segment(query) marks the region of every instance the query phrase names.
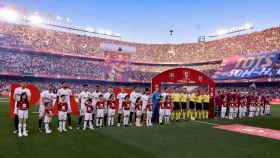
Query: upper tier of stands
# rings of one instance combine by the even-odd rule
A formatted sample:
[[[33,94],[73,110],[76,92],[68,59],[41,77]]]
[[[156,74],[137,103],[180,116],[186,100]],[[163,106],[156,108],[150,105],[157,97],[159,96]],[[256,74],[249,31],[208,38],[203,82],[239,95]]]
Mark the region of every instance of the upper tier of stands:
[[[227,56],[238,55],[246,55],[254,53],[260,53],[280,50],[280,27],[272,28],[259,32],[248,34],[202,43],[176,44],[144,44],[127,42],[87,36],[44,29],[37,27],[0,22],[0,47],[24,49],[28,50],[60,54],[66,54],[76,56],[80,56],[96,58],[104,58],[104,53],[100,48],[100,44],[106,42],[125,45],[135,47],[137,51],[131,55],[131,59],[133,62],[154,63],[197,63],[207,61],[220,60]]]

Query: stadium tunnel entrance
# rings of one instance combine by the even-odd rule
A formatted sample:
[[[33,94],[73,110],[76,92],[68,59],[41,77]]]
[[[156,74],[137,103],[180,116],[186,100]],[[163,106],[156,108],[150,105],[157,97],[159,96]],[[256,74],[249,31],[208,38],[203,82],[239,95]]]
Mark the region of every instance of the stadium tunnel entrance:
[[[214,118],[214,107],[215,89],[216,85],[214,81],[215,80],[213,80],[203,73],[193,69],[187,68],[174,68],[176,69],[172,69],[164,71],[152,78],[151,85],[152,90],[153,92],[157,86],[160,90],[161,88],[163,83],[179,84],[196,85],[207,85],[208,87],[210,99],[208,113],[208,118]]]

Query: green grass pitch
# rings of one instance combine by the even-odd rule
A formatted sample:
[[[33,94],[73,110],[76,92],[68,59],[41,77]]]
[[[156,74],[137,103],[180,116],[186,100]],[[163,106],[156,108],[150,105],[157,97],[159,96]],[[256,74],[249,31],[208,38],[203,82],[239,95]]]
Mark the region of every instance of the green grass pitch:
[[[13,127],[13,122],[8,116],[8,103],[0,102],[0,158],[77,158],[95,157],[96,158],[126,158],[212,158],[280,158],[280,141],[266,138],[259,137],[224,131],[212,128],[210,124],[203,124],[193,121],[174,123],[167,125],[148,128],[107,128],[97,129],[93,131],[83,131],[74,129],[65,134],[61,134],[56,131],[51,135],[47,136],[41,133],[37,132],[37,115],[34,114],[30,115],[29,126],[29,136],[24,138],[19,138],[12,133]],[[229,124],[236,123],[280,130],[280,106],[273,106],[273,116],[260,117],[253,119],[233,120],[235,121],[223,120],[209,120],[208,122],[219,124]],[[73,123],[77,123],[77,118],[73,118]]]

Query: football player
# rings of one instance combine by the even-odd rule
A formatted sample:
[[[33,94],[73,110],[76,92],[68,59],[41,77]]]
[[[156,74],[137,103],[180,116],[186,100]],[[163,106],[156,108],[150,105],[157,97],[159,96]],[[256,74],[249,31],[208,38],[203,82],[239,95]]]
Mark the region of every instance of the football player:
[[[141,97],[138,97],[136,100],[135,104],[135,108],[136,116],[135,126],[138,127],[142,126],[141,123],[142,111],[142,107],[143,101],[142,103]]]
[[[99,98],[96,104],[96,111],[97,109],[96,114],[96,125],[97,127],[101,127],[103,126],[104,112],[105,107],[105,103],[102,93],[99,97]]]
[[[147,104],[145,111],[146,111],[146,126],[152,126],[152,113],[153,107],[151,98],[149,98]]]
[[[19,102],[18,100],[17,102],[17,106],[16,106],[18,110],[18,116],[19,120],[18,129],[18,136],[20,137],[24,136],[28,136],[27,130],[26,129],[27,125],[28,113],[29,104],[28,97],[26,93],[22,93],[20,96]]]
[[[20,86],[20,87],[15,88],[13,97],[15,101],[14,110],[13,112],[15,116],[14,119],[14,123],[15,129],[13,133],[16,134],[18,134],[18,125],[19,121],[18,114],[17,102],[20,100],[20,96],[24,93],[28,94],[27,95],[27,98],[30,103],[31,97],[31,92],[27,87],[27,83],[23,82],[22,82]]]
[[[86,130],[88,124],[89,128],[89,129],[94,130],[92,122],[93,118],[91,117],[93,117],[93,113],[94,109],[92,102],[92,99],[88,98],[87,97],[86,102],[85,100],[83,107],[84,105],[83,109],[84,107],[84,121],[83,130]]]
[[[68,109],[69,105],[65,94],[64,96],[63,94],[59,96],[59,101],[57,105],[58,113],[59,126],[58,128],[59,132],[67,132],[66,126],[66,122],[68,114]]]
[[[40,97],[39,114],[39,131],[41,131],[43,119],[44,118],[45,106],[46,105],[52,104],[50,105],[54,106],[54,103],[56,98],[56,94],[54,92],[54,86],[51,84],[48,85],[48,90],[45,90],[41,92]]]
[[[125,98],[128,94],[126,93],[124,88],[122,86],[121,91],[117,96],[118,102],[119,103],[118,110],[118,122],[117,126],[120,126],[122,114],[123,113],[122,109],[123,105],[123,102]]]
[[[62,86],[59,90],[58,88],[57,95],[60,96],[64,95],[65,97],[65,102],[66,102],[68,107],[67,108],[67,118],[68,128],[71,129],[72,129],[71,123],[72,124],[71,118],[71,114],[72,112],[70,98],[72,94],[72,91],[66,82],[62,82]]]
[[[107,101],[108,113],[108,121],[107,126],[112,127],[110,126],[114,126],[115,114],[117,106],[116,99],[114,94],[111,94]]]
[[[123,124],[126,128],[127,127],[129,126],[129,122],[130,108],[131,104],[129,96],[130,95],[126,95],[123,102],[122,103],[122,104],[123,118],[124,116],[123,120]]]
[[[91,98],[91,92],[90,94],[88,86],[89,85],[85,84],[83,86],[83,91],[79,94],[78,99],[79,97],[80,113],[79,119],[78,121],[78,125],[77,129],[80,129],[82,122],[85,116],[85,112],[86,108],[85,104],[88,99]],[[90,102],[92,103],[92,99]]]

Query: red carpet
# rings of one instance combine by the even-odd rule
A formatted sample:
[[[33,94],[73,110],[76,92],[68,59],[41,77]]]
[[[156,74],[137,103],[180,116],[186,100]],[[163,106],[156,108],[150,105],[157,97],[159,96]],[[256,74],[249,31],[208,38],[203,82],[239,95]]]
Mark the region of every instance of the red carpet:
[[[219,129],[220,129],[228,131],[236,132],[250,135],[259,136],[273,139],[280,140],[280,131],[278,130],[274,130],[266,128],[262,128],[250,126],[243,125],[237,124],[232,124],[230,125],[218,125],[213,127]]]

